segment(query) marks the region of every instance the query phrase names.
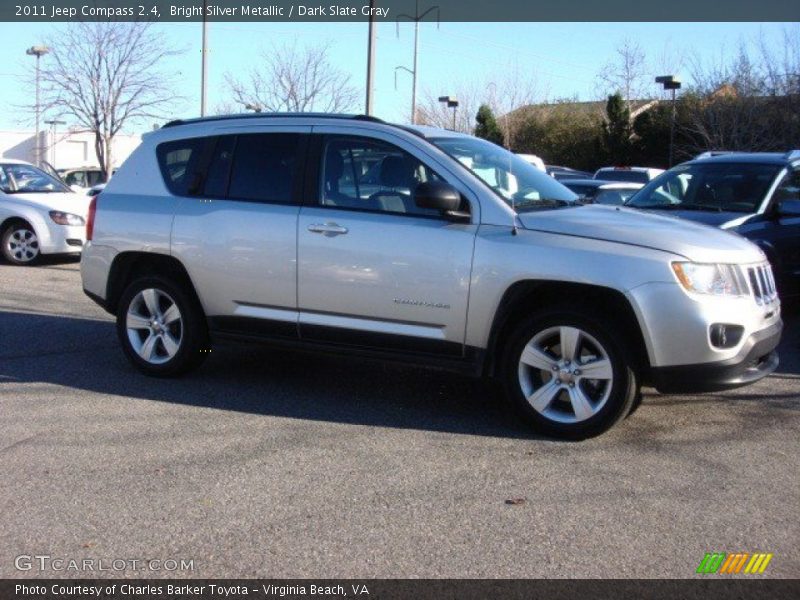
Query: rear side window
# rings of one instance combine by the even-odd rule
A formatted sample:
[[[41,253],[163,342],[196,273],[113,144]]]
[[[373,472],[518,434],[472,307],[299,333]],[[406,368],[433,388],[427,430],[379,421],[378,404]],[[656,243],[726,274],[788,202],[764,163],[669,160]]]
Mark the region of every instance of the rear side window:
[[[197,166],[204,142],[204,137],[162,143],[158,146],[156,151],[160,169],[166,185],[171,193],[177,195],[187,195],[191,187],[196,184]]]
[[[292,193],[295,177],[300,136],[296,134],[248,134],[238,136],[234,152],[227,197],[233,199],[280,203],[291,203]]]

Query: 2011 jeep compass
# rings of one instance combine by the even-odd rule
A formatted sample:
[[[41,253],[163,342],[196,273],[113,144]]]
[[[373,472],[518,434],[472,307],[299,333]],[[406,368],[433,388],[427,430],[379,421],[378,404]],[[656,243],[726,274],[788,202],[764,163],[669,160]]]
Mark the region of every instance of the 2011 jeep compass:
[[[508,397],[539,430],[558,437],[582,438],[603,432],[628,414],[644,382],[666,392],[721,390],[754,382],[775,369],[781,328],[780,305],[768,263],[759,248],[739,236],[698,224],[617,207],[580,205],[573,193],[520,158],[486,141],[440,129],[400,127],[357,115],[254,115],[175,121],[147,136],[92,205],[81,266],[84,291],[117,317],[117,329],[126,356],[144,373],[159,376],[177,375],[199,365],[213,340],[235,338],[408,360],[500,379]]]

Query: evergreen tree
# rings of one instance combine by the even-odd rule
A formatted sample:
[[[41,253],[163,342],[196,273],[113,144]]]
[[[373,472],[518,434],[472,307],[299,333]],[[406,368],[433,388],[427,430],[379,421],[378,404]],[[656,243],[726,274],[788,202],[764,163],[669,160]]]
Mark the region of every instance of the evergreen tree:
[[[631,137],[632,133],[632,126],[630,120],[630,112],[620,92],[609,96],[606,106],[606,119],[603,124],[602,139],[606,157],[610,164],[623,165],[630,164],[633,152]]]
[[[503,145],[503,134],[498,124],[491,108],[487,104],[482,104],[479,108],[476,117],[476,122],[475,135],[486,140],[499,145]]]

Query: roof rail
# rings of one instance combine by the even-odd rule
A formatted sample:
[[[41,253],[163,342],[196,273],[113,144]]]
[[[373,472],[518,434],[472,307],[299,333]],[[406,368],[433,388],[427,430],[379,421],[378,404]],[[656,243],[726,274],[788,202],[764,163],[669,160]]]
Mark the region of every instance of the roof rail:
[[[791,150],[786,153],[784,157],[785,159],[789,160],[793,160],[800,159],[800,149],[794,149],[796,150]]]
[[[310,117],[338,119],[344,119],[365,121],[379,123],[385,123],[384,121],[374,116],[358,114],[326,113],[316,113],[312,112],[298,113],[280,113],[276,112],[270,113],[252,112],[250,113],[242,113],[223,115],[217,115],[186,119],[178,119],[170,121],[164,124],[162,128],[169,128],[184,125],[225,120],[243,120],[261,118],[306,118]]]

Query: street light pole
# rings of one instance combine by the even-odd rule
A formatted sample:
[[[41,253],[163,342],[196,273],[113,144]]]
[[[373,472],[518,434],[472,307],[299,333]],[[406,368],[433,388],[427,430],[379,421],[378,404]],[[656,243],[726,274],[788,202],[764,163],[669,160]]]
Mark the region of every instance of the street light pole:
[[[449,96],[442,96],[438,98],[439,102],[446,104],[447,107],[453,109],[452,128],[454,132],[456,129],[456,123],[457,107],[459,106],[459,102],[456,98]]]
[[[681,89],[681,83],[674,75],[660,76],[655,78],[655,82],[662,85],[664,90],[671,90],[671,110],[670,131],[669,154],[669,167],[672,167],[674,159],[674,139],[676,115],[676,90]]]
[[[41,57],[49,52],[49,47],[40,45],[34,46],[26,50],[26,54],[32,56],[36,56],[35,79],[35,127],[36,131],[35,136],[34,162],[38,167],[41,162],[40,135],[40,61]]]

